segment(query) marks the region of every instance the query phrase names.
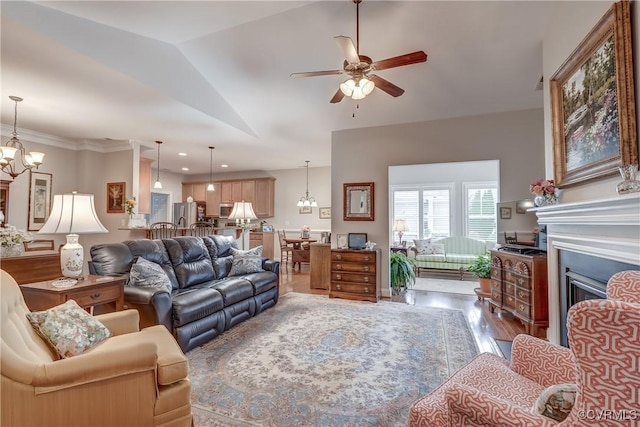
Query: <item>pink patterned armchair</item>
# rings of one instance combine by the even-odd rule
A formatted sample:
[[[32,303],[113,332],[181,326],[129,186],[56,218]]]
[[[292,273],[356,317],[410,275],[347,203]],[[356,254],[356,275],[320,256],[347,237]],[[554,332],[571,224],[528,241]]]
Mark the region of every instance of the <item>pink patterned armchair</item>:
[[[551,344],[546,341],[526,335],[518,335],[513,342],[511,363],[496,355],[485,353],[478,356],[430,394],[416,401],[410,409],[408,425],[412,427],[477,426],[613,426],[640,427],[640,271],[626,271],[615,274],[608,282],[608,299],[583,301],[572,306],[568,315],[568,336],[570,349]],[[578,386],[574,405],[566,420],[559,422],[533,412],[532,408],[541,393],[549,386],[562,383],[574,383]]]

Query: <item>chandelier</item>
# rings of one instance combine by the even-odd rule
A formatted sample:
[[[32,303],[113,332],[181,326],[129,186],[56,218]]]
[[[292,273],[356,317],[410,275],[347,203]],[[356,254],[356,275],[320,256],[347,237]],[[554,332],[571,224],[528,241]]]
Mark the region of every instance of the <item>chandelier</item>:
[[[313,197],[309,197],[308,184],[309,179],[308,174],[309,161],[307,160],[305,165],[306,171],[306,189],[305,196],[301,197],[297,204],[297,207],[318,207],[318,205]]]
[[[14,123],[12,137],[5,145],[0,146],[0,167],[2,171],[8,174],[14,179],[24,172],[33,168],[37,168],[43,163],[44,153],[40,152],[30,152],[27,154],[23,145],[18,137],[17,128],[17,106],[23,99],[16,96],[9,96],[10,99],[15,102],[14,119]]]

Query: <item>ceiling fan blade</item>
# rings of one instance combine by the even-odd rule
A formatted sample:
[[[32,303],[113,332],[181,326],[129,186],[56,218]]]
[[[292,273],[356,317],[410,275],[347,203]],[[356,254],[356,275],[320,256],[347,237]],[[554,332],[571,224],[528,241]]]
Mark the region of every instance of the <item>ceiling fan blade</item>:
[[[330,99],[330,103],[339,103],[344,97],[345,96],[341,89],[338,89],[338,90],[331,100]]]
[[[337,43],[343,53],[346,60],[351,64],[356,64],[360,62],[360,59],[356,48],[351,38],[344,36],[335,36],[334,39]]]
[[[371,66],[372,69],[377,70],[381,70],[403,66],[422,62],[426,62],[427,56],[424,51],[417,51],[411,53],[374,62]]]
[[[335,75],[342,74],[345,72],[342,70],[329,70],[327,71],[303,72],[297,73],[293,73],[289,76],[292,77],[312,77],[316,76]]]
[[[398,97],[402,95],[405,91],[401,88],[382,78],[376,75],[369,75],[368,78],[374,82],[376,88],[378,88],[383,91],[394,97]]]

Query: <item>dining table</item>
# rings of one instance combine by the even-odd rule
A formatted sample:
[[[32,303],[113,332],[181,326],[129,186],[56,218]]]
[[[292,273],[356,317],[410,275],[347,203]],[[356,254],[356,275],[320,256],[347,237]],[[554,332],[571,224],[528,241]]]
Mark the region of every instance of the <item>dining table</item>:
[[[309,244],[312,243],[317,242],[317,239],[305,238],[289,238],[285,237],[284,240],[288,245],[292,245],[292,267],[294,270],[297,263],[299,271],[301,268],[301,263],[310,263],[310,250]]]

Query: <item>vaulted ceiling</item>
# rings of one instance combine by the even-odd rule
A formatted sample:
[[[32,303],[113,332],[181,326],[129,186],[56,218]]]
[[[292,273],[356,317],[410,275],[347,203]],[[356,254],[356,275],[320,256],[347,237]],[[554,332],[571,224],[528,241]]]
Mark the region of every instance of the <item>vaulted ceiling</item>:
[[[182,174],[181,167],[189,167],[188,175],[209,172],[209,145],[215,145],[215,172],[223,162],[230,166],[225,171],[288,169],[298,167],[310,159],[312,167],[330,165],[331,132],[336,130],[439,119],[542,107],[542,92],[535,89],[542,72],[542,37],[551,3],[540,1],[363,1],[360,6],[360,53],[379,60],[423,49],[428,54],[428,62],[376,72],[407,91],[396,99],[378,89],[358,102],[346,98],[338,104],[328,103],[346,76],[340,75],[291,79],[293,72],[341,69],[344,58],[333,38],[338,34],[356,38],[356,6],[351,0],[329,1],[1,1],[1,67],[3,135],[13,123],[13,104],[8,95],[24,97],[18,111],[18,128],[95,144],[113,144],[113,140],[135,140],[150,148],[148,156],[154,158],[155,140],[162,140],[163,168]],[[178,159],[177,152],[188,153]]]

